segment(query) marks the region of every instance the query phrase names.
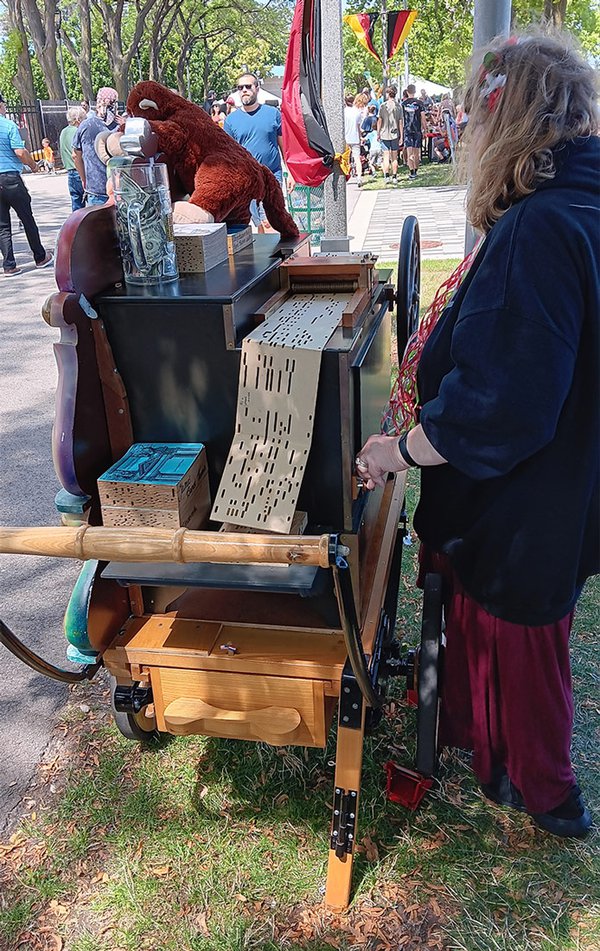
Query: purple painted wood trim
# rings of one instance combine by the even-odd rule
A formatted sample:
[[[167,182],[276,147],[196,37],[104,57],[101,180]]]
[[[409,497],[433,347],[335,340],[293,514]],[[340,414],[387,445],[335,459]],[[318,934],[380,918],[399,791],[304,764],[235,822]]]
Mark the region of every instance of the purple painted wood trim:
[[[78,483],[75,468],[73,436],[78,375],[78,363],[76,350],[78,339],[77,327],[73,324],[66,324],[64,317],[64,305],[69,295],[59,292],[50,298],[48,312],[50,326],[60,329],[60,340],[53,347],[58,370],[58,381],[55,402],[55,417],[52,433],[52,451],[54,468],[61,484],[68,492],[83,499],[89,498]]]
[[[57,239],[55,277],[59,290],[84,295],[89,301],[95,295],[123,279],[123,275],[116,224],[114,203],[112,197],[107,204],[81,209],[72,213],[62,226]]]

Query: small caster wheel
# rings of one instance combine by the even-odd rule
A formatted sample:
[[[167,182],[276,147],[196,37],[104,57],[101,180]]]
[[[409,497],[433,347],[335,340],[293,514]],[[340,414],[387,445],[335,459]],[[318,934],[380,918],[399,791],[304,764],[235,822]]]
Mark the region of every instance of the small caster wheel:
[[[117,683],[115,678],[111,676],[111,708],[114,721],[119,731],[126,739],[145,743],[160,739],[161,735],[157,729],[155,717],[146,715],[147,707],[143,707],[138,713],[123,712],[116,709],[114,696]]]

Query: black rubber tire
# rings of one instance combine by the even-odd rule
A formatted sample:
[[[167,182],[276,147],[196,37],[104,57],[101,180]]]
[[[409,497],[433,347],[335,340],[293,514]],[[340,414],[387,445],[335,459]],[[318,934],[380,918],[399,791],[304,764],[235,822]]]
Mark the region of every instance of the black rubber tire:
[[[403,354],[409,338],[418,328],[420,299],[420,236],[418,220],[415,216],[407,216],[404,221],[401,235],[398,264],[396,302],[396,319],[398,362],[401,363]]]
[[[443,620],[442,577],[437,574],[426,574],[423,597],[423,612],[418,664],[417,687],[418,693],[416,771],[428,777],[436,774],[438,762],[438,735],[439,707],[443,658]]]
[[[114,694],[117,683],[114,677],[111,676],[111,705],[112,713],[115,724],[120,732],[126,739],[145,743],[159,740],[161,736],[160,732],[156,729],[156,723],[154,719],[146,717],[144,713],[145,708],[137,714],[121,712],[115,709],[114,698]]]

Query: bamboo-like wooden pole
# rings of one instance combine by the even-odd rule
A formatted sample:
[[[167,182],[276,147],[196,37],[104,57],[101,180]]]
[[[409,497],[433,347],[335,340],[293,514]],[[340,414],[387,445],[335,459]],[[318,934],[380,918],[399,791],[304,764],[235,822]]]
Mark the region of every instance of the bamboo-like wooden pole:
[[[70,558],[82,560],[92,559],[128,562],[175,562],[184,563],[199,562],[243,564],[247,563],[282,564],[296,564],[329,567],[329,535],[311,536],[282,536],[195,531],[184,528],[173,530],[153,528],[115,528],[84,526],[77,527],[0,527],[0,553],[37,555]]]

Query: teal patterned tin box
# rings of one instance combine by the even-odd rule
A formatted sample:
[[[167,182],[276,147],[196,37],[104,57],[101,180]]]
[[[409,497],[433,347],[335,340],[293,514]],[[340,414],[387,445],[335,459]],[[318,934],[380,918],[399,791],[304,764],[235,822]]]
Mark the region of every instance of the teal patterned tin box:
[[[198,529],[205,526],[211,509],[205,446],[200,443],[136,443],[98,479],[98,485],[104,526],[126,526],[174,528],[183,527]]]

